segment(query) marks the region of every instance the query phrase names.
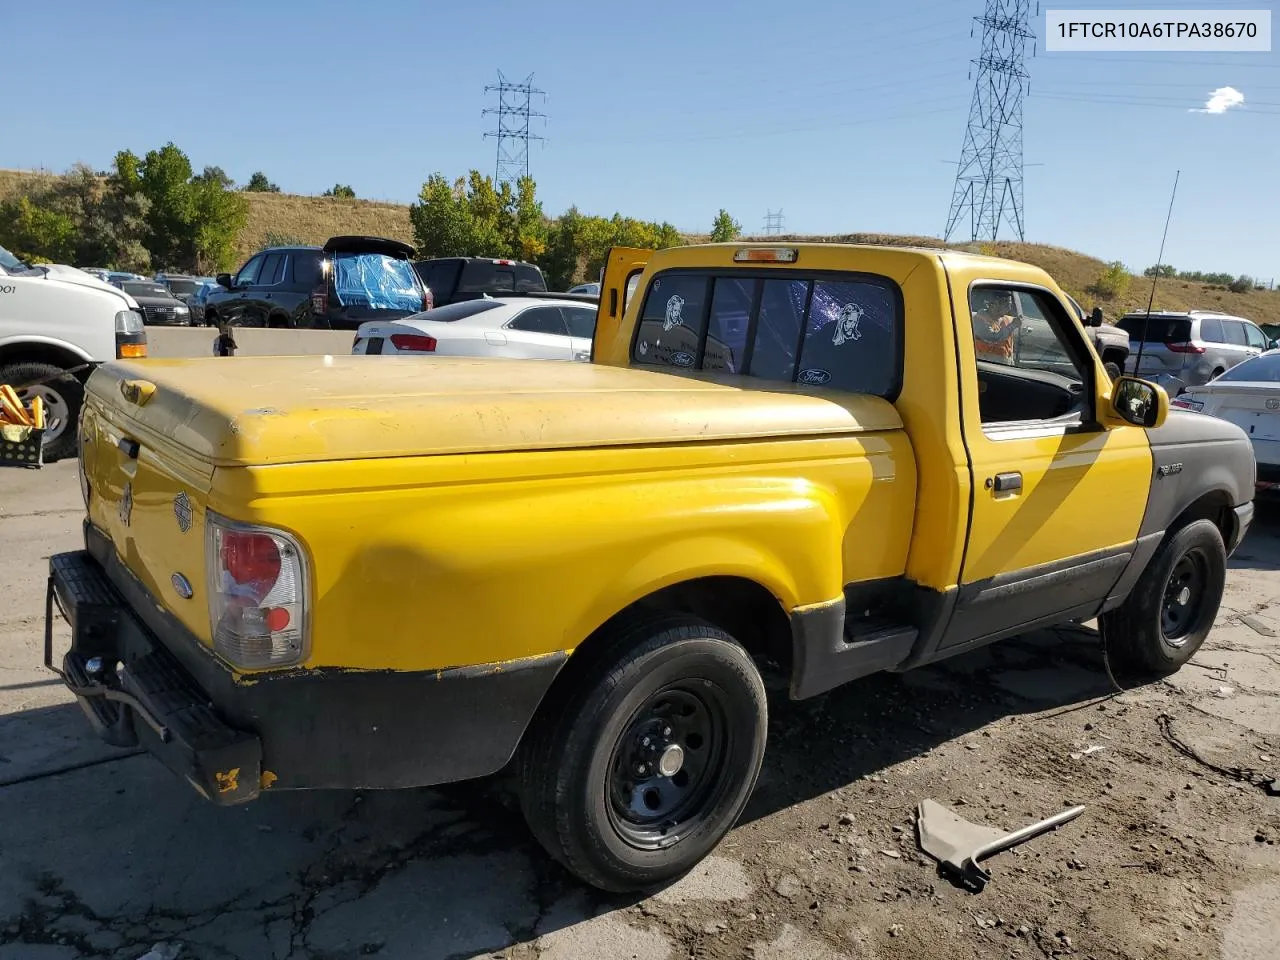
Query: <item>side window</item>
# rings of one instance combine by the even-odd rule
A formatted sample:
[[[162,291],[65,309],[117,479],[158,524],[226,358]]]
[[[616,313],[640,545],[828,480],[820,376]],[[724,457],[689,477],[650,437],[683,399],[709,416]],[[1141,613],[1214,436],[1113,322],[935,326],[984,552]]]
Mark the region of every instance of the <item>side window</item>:
[[[508,323],[508,329],[534,333],[567,336],[568,332],[560,308],[552,306],[542,306],[524,310]]]
[[[1247,346],[1248,343],[1243,323],[1236,320],[1223,320],[1222,324],[1225,336],[1225,342],[1231,345],[1240,346]]]
[[[1260,329],[1251,323],[1244,323],[1244,327],[1248,344],[1252,348],[1265,350],[1268,342],[1267,339]]]
[[[1200,340],[1212,343],[1224,343],[1225,341],[1222,323],[1218,318],[1203,318],[1200,322]]]
[[[273,285],[278,282],[280,269],[283,265],[284,256],[276,253],[266,254],[258,275],[257,286]]]
[[[593,339],[596,320],[596,311],[587,308],[565,307],[563,311],[567,321],[570,335],[577,338]]]
[[[813,284],[804,339],[800,348],[798,382],[812,384],[827,384],[836,389],[886,396],[894,392],[898,377],[897,350],[898,305],[894,293],[886,286],[873,282],[816,280]]]
[[[976,356],[980,419],[985,424],[1033,421],[1082,416],[1088,406],[1085,386],[1089,382],[1077,337],[1072,336],[1075,329],[1060,304],[1046,293],[993,286],[972,287],[970,294],[971,326]]]
[[[744,360],[750,316],[759,280],[719,277],[714,281],[714,285],[703,357],[702,369],[732,373],[744,373]]]
[[[655,278],[650,285],[643,305],[634,355],[637,363],[693,368],[706,324],[706,300],[710,281],[706,275],[676,275]]]
[[[249,262],[244,265],[236,276],[234,286],[244,286],[256,283],[264,258],[261,254],[252,258]]]
[[[321,283],[321,251],[298,251],[289,256],[292,269],[291,274],[294,287],[309,291]]]

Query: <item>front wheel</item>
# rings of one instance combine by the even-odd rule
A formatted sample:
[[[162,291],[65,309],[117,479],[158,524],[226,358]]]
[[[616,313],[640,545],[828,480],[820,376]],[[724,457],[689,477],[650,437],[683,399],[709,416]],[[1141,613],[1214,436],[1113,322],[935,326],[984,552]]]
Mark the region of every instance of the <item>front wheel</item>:
[[[23,362],[0,367],[0,384],[12,385],[20,399],[28,406],[33,396],[40,396],[45,409],[45,426],[43,436],[43,455],[46,460],[53,461],[76,455],[77,449],[77,427],[84,394],[83,385],[75,376],[52,364],[36,362]]]
[[[749,655],[730,636],[706,623],[689,617],[653,616],[604,628],[600,646],[581,652],[589,661],[578,668],[535,722],[521,748],[519,787],[522,809],[532,832],[546,850],[583,881],[608,892],[646,890],[686,873],[716,846],[740,816],[759,775],[766,738],[767,707],[763,682]]]
[[[1123,605],[1101,616],[1100,624],[1109,657],[1124,672],[1142,678],[1158,678],[1173,674],[1194,656],[1212,628],[1222,599],[1226,575],[1226,550],[1219,528],[1209,520],[1196,520],[1167,535]]]

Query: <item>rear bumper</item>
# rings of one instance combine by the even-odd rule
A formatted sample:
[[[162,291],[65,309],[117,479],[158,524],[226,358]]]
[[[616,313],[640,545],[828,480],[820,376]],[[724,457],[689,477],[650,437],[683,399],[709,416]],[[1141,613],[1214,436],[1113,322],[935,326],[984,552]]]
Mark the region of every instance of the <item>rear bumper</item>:
[[[116,744],[140,743],[208,798],[224,805],[254,798],[264,789],[361,788],[414,787],[474,778],[496,772],[506,764],[566,656],[558,654],[521,661],[426,672],[306,670],[244,676],[233,672],[153,600],[117,558],[112,543],[86,524],[88,550],[51,557],[45,660],[51,668],[51,621],[58,604],[72,628],[72,645],[60,672],[101,737]],[[94,656],[106,667],[95,677],[87,671]]]

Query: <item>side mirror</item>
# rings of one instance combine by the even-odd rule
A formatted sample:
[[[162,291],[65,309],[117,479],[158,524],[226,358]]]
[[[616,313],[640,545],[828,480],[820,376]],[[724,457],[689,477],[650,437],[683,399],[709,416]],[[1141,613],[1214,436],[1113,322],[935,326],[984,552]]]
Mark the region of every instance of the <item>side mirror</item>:
[[[1274,350],[1280,348],[1280,340],[1272,339],[1267,342],[1266,350]]]
[[[1127,424],[1147,428],[1160,427],[1167,418],[1170,406],[1168,395],[1163,388],[1144,380],[1121,375],[1112,385],[1109,415],[1105,418],[1112,424]]]
[[[1092,311],[1089,320],[1088,325],[1092,327],[1098,327],[1103,325],[1103,312],[1101,308],[1095,306]]]
[[[216,277],[216,283],[221,286],[229,290],[232,289],[232,276],[227,273],[219,273]]]

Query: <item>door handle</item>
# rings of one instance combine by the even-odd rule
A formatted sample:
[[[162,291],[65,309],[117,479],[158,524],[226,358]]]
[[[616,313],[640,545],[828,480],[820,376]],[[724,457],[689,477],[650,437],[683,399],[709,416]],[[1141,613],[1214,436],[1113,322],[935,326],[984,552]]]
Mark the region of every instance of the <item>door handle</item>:
[[[996,493],[1020,492],[1023,487],[1023,479],[1020,472],[1007,472],[998,474],[993,478],[987,478],[986,487]]]

